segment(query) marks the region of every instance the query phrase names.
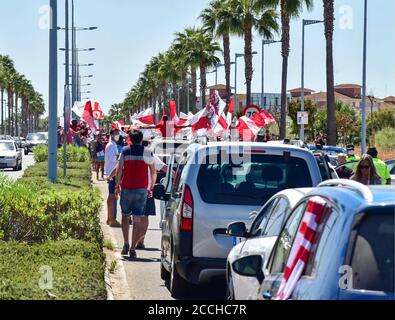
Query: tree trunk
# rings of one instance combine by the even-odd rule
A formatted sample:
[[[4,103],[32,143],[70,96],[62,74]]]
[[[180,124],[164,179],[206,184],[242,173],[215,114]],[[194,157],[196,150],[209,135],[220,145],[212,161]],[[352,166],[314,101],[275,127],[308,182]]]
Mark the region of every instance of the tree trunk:
[[[231,93],[231,81],[230,76],[231,78],[231,68],[230,47],[230,38],[229,34],[223,36],[223,42],[224,54],[223,52],[225,68],[226,88],[226,102],[227,106],[229,105]]]
[[[191,73],[191,77],[192,83],[191,82],[192,90],[192,108],[189,109],[197,110],[196,109],[197,97],[197,74],[196,69],[193,69]]]
[[[282,77],[281,100],[281,106],[280,129],[280,139],[283,140],[286,136],[286,130],[287,108],[287,103],[288,105],[287,96],[287,86],[288,64],[288,60],[290,48],[290,20],[289,16],[286,12],[285,4],[286,0],[281,0],[281,12],[282,34],[282,56],[283,60],[282,65]]]
[[[175,101],[177,101],[178,89],[177,83],[178,82],[174,81],[172,83],[172,95],[173,95],[172,99]],[[177,107],[179,107],[178,105]]]
[[[252,54],[252,26],[250,22],[246,21],[244,25],[245,39],[245,47],[244,51],[245,57],[245,75],[246,81],[247,95],[246,104],[248,107],[251,103],[251,84],[253,75]]]
[[[333,43],[334,21],[334,0],[323,0],[324,8],[325,29],[326,45],[326,56],[327,78],[327,136],[329,145],[336,145],[337,140],[336,133],[336,113],[335,104],[334,81],[333,51]]]
[[[1,129],[1,134],[4,134],[4,101],[3,103],[4,95],[4,88],[0,88],[1,90],[1,98],[0,96],[1,102],[0,100],[1,106],[1,127],[0,131]]]
[[[12,115],[13,103],[13,93],[11,89],[9,89],[7,90],[8,108],[8,134],[11,135]]]
[[[181,91],[182,93],[180,101],[181,106],[179,106],[179,110],[185,113],[186,113],[186,109],[187,93],[187,70],[183,70],[182,73],[182,87]]]
[[[200,64],[200,87],[202,104],[203,108],[206,106],[206,88],[207,84],[206,79],[206,67],[203,61]]]
[[[18,99],[19,101],[18,93],[16,93],[15,96],[15,119],[14,119],[15,121],[14,136],[18,136]]]

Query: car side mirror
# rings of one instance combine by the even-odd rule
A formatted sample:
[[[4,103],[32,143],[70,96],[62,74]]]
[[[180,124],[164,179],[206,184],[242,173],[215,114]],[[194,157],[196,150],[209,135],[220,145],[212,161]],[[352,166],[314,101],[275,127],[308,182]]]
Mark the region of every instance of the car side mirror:
[[[228,226],[227,231],[227,235],[235,237],[247,238],[248,236],[247,228],[246,227],[245,223],[241,222],[236,222],[229,225]]]
[[[170,195],[166,193],[165,186],[161,184],[157,184],[154,186],[153,193],[153,197],[158,200],[167,201],[165,202],[169,201],[170,197]]]
[[[249,277],[256,277],[260,284],[264,283],[263,282],[265,277],[262,269],[263,265],[263,260],[262,256],[258,255],[250,255],[252,256],[247,256],[235,261],[232,265],[233,270],[238,274],[242,276]]]

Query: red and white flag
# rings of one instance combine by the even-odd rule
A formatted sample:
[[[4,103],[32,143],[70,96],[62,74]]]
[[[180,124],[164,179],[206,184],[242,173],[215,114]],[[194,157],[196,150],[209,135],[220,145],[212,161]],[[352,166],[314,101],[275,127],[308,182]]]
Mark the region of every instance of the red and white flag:
[[[261,128],[251,119],[245,116],[239,118],[236,128],[239,130],[239,135],[242,137],[243,141],[254,141],[255,138]]]
[[[93,112],[93,116],[95,120],[104,120],[104,114],[100,107],[99,103],[97,102],[94,103]]]
[[[272,115],[266,111],[264,110],[263,109],[260,113],[256,113],[252,118],[253,121],[260,127],[264,127],[272,123],[276,123],[276,121]]]
[[[173,100],[172,99],[169,103],[169,107],[171,119],[174,123],[175,124],[177,124],[179,120],[179,117],[177,115],[177,106],[175,101]]]
[[[189,121],[192,127],[192,131],[194,132],[201,129],[208,129],[209,127],[209,123],[208,114],[206,109],[203,109],[191,117]]]
[[[122,137],[126,137],[128,136],[124,131],[123,129],[125,126],[123,122],[124,121],[118,120],[120,121],[116,121],[112,122],[112,127],[113,129],[117,129],[120,133],[120,134]]]
[[[152,107],[145,110],[136,116],[136,120],[144,124],[153,125],[155,124],[154,111]]]
[[[228,114],[231,113],[229,114],[233,114],[234,110],[234,98],[233,96],[230,100],[228,108]]]
[[[97,129],[98,131],[98,128],[95,123],[94,118],[92,104],[90,100],[86,102],[84,111],[82,117],[82,118],[87,124],[91,129],[94,133]]]
[[[309,259],[311,253],[314,249],[317,239],[317,233],[325,211],[326,205],[326,201],[322,198],[318,196],[314,196],[308,203],[306,207],[302,222],[300,226],[290,252],[284,273],[282,282],[277,295],[277,299],[284,300],[290,298],[302,274]]]

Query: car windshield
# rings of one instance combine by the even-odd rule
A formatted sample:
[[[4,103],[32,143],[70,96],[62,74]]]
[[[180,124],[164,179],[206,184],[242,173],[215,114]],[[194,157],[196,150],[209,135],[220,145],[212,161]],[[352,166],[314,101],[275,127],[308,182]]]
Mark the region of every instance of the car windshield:
[[[213,156],[207,156],[206,161],[200,167],[197,183],[200,194],[205,203],[220,204],[257,205],[262,205],[275,194],[282,190],[290,188],[312,187],[312,179],[306,161],[300,158],[258,154],[252,154],[248,161],[238,164],[234,164],[231,160],[237,158],[232,156],[225,157],[230,160],[224,161],[224,157],[218,155],[217,161],[213,164]]]
[[[12,142],[1,142],[0,145],[0,151],[14,151],[14,143]]]
[[[41,134],[30,134],[27,136],[27,140],[39,141],[46,140],[45,135]]]

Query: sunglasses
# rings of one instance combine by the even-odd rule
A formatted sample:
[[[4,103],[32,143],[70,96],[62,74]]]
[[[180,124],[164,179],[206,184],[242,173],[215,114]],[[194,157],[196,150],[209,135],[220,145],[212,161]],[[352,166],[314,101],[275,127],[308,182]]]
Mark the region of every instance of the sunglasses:
[[[360,168],[363,169],[370,169],[370,166],[369,165],[365,166],[367,165],[361,165]]]

